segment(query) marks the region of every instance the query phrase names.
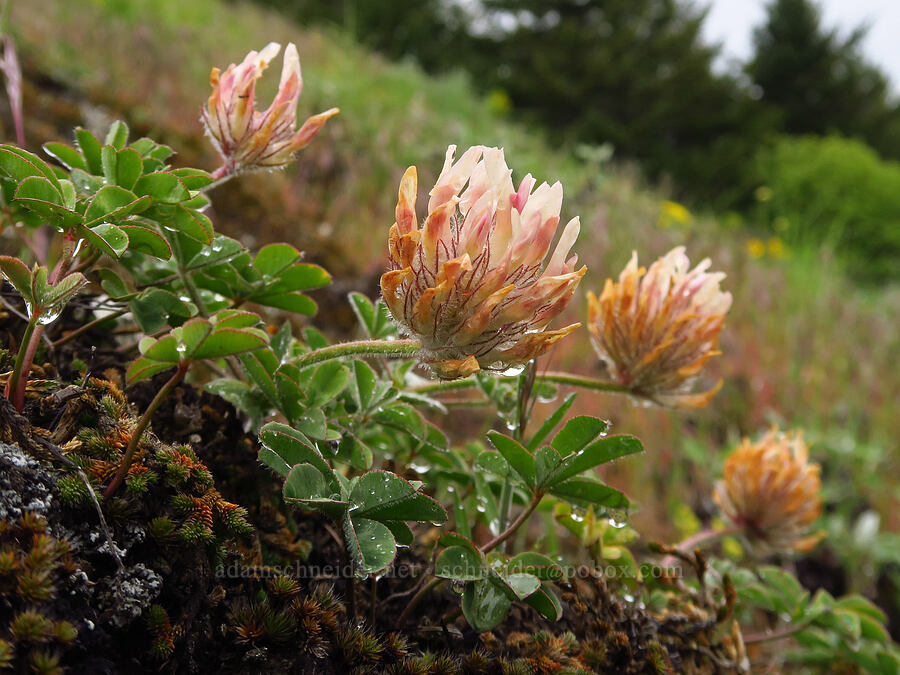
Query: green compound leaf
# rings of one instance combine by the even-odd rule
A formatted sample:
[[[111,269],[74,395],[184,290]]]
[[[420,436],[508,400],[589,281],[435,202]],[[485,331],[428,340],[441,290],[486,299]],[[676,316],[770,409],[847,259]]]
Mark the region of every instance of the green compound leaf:
[[[190,194],[177,176],[167,172],[149,173],[141,177],[134,186],[135,194],[148,196],[155,202],[177,204],[190,198]]]
[[[569,420],[551,442],[552,446],[564,457],[582,450],[590,443],[608,431],[609,426],[606,421],[590,416],[578,416]]]
[[[511,573],[522,572],[526,572],[542,580],[558,580],[562,578],[563,574],[562,568],[554,561],[550,558],[542,554],[533,552],[527,552],[516,555],[507,562],[507,568]]]
[[[143,173],[143,162],[139,153],[133,149],[127,148],[117,152],[116,159],[115,180],[116,184],[128,190],[132,190]]]
[[[0,171],[18,183],[30,177],[42,177],[48,180],[55,189],[59,189],[58,177],[50,166],[36,155],[16,146],[10,145],[0,145]]]
[[[150,378],[159,373],[174,367],[174,364],[152,360],[145,357],[138,357],[129,367],[126,373],[126,381],[130,384]]]
[[[630,436],[609,436],[590,443],[578,452],[565,458],[559,467],[544,481],[543,485],[550,487],[614,459],[643,451],[642,443],[637,438]]]
[[[349,392],[358,410],[363,411],[368,410],[373,401],[378,380],[374,371],[366,362],[359,360],[354,360],[351,365],[352,372],[352,376],[350,380]]]
[[[259,438],[265,448],[279,456],[289,467],[304,463],[310,464],[322,473],[331,493],[341,493],[340,483],[330,465],[307,437],[302,433],[285,424],[273,422],[264,426],[259,433]],[[260,460],[271,466],[261,455]]]
[[[549,584],[543,583],[538,590],[526,598],[524,602],[535,609],[543,616],[549,620],[554,621],[558,621],[562,616],[562,606],[555,592]]]
[[[82,219],[80,215],[66,206],[66,197],[45,177],[32,176],[26,178],[19,183],[14,199],[25,207],[45,218],[58,229],[67,229],[80,223]]]
[[[268,341],[266,335],[260,330],[249,328],[238,329],[225,327],[225,328],[216,327],[212,333],[206,337],[191,355],[194,360],[220,358],[255,350],[266,345]]]
[[[344,535],[350,554],[358,573],[365,575],[376,573],[391,565],[396,553],[396,543],[389,527],[382,523],[372,520],[355,516],[344,518],[343,525]]]
[[[328,361],[319,366],[316,370],[309,384],[307,394],[309,407],[319,407],[329,402],[339,395],[347,385],[350,378],[350,370],[338,361]]]
[[[300,252],[294,247],[284,243],[278,243],[264,246],[257,255],[253,263],[253,267],[261,274],[276,277],[283,271],[301,258]]]
[[[84,217],[86,227],[90,228],[102,222],[111,222],[120,220],[133,213],[138,213],[145,210],[150,204],[150,199],[145,197],[138,197],[132,192],[116,185],[108,185],[99,189],[87,207]]]
[[[458,546],[462,547],[479,556],[482,555],[479,548],[468,538],[456,532],[450,532],[443,535],[439,541],[439,545],[447,547]]]
[[[510,437],[495,431],[487,433],[489,440],[527,485],[532,488],[535,484],[535,459],[523,445]]]
[[[69,302],[88,281],[81,273],[74,272],[61,279],[57,284],[49,289],[48,296],[43,303],[52,306],[61,306]]]
[[[28,303],[33,305],[34,301],[32,291],[32,272],[24,263],[17,258],[9,256],[0,256],[0,270],[3,274]]]
[[[88,172],[96,176],[102,175],[102,158],[101,160],[102,147],[97,138],[89,131],[83,128],[79,127],[75,131],[76,143],[81,152],[84,157]]]
[[[408,481],[388,471],[375,470],[360,476],[350,495],[354,515],[381,521],[390,520],[429,522],[445,522],[447,518],[446,511],[438,502],[426,495],[418,493]]]
[[[104,141],[107,144],[112,146],[117,150],[122,150],[127,142],[129,133],[129,129],[126,123],[120,120],[116,120],[111,124]]]
[[[127,250],[129,242],[128,235],[118,226],[107,223],[102,223],[92,228],[83,227],[79,228],[79,233],[93,246],[108,256],[114,258],[118,258]]]
[[[491,630],[501,623],[506,616],[511,605],[511,601],[504,592],[488,579],[467,582],[462,601],[462,609],[465,617],[471,627],[478,632],[485,632]]]
[[[122,223],[117,227],[126,234],[129,242],[128,249],[164,260],[171,258],[172,250],[166,239],[154,230],[144,225],[129,223]]]
[[[288,473],[283,488],[283,497],[288,502],[316,509],[335,519],[343,517],[349,505],[346,501],[341,500],[339,494],[333,492],[329,489],[321,472],[310,464],[303,463],[293,466]]]
[[[550,489],[550,493],[572,503],[585,506],[601,506],[609,508],[627,508],[629,504],[627,497],[619,491],[607,486],[592,478],[586,477],[575,477],[553,485]]]
[[[177,176],[188,190],[200,190],[209,185],[214,181],[208,172],[202,170],[191,168],[180,168],[169,171],[174,175]]]
[[[494,585],[503,592],[510,601],[514,602],[518,600],[523,600],[538,590],[541,584],[538,578],[532,574],[523,572],[508,574],[503,574],[492,570],[489,578]]]
[[[482,556],[466,547],[460,546],[452,546],[441,552],[435,563],[435,576],[442,578],[466,581],[473,581],[483,579],[489,574]]]
[[[68,169],[79,169],[87,172],[88,167],[83,157],[79,151],[67,145],[59,143],[48,142],[43,145],[43,149],[47,154],[55,159]]]
[[[501,477],[507,476],[510,470],[510,465],[500,452],[496,451],[492,451],[488,450],[480,453],[476,461],[477,467],[481,468],[491,473]]]
[[[176,325],[185,321],[190,318],[192,312],[191,307],[172,292],[157,288],[151,288],[142,292],[130,302],[130,308],[139,326],[145,334],[158,333],[166,324]]]
[[[563,459],[557,451],[557,450],[550,446],[545,446],[538,449],[535,455],[534,461],[535,465],[535,481],[538,486],[543,487],[547,485],[553,474],[563,463]]]
[[[528,443],[527,448],[530,452],[534,452],[544,440],[562,420],[575,401],[577,394],[571,392],[560,405],[544,422]]]

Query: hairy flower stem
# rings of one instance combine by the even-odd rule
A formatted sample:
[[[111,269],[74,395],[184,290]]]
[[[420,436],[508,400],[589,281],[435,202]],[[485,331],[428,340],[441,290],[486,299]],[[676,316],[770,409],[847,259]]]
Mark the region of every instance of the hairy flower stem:
[[[520,443],[523,439],[525,430],[527,426],[530,409],[529,402],[535,379],[535,363],[532,359],[527,365],[525,369],[519,376],[517,380],[517,395],[514,426],[512,433],[513,438]],[[499,523],[498,529],[501,533],[506,529],[509,522],[513,493],[512,483],[508,475],[503,479],[499,504]]]
[[[533,495],[531,502],[528,505],[507,528],[496,537],[481,547],[482,552],[487,553],[503,543],[513,535],[528,519],[540,502],[543,495],[542,493],[537,493]]]
[[[190,273],[179,264],[178,267],[178,275],[181,281],[192,302],[197,306],[198,314],[203,317],[208,318],[209,314],[197,288],[192,279]]]
[[[162,403],[182,380],[190,367],[190,363],[181,363],[173,375],[159,391],[142,415],[133,431],[132,436],[126,449],[119,468],[113,479],[108,486],[104,493],[104,498],[108,499],[115,493],[127,474],[144,433],[149,425],[153,415]]]
[[[440,381],[411,387],[407,390],[420,394],[430,394],[439,393],[477,388],[478,382],[475,377],[452,380]]]
[[[34,356],[32,352],[30,360],[28,353],[33,344],[32,339],[38,327],[39,314],[34,314],[29,320],[21,341],[14,366],[6,387],[5,394],[6,398],[10,400],[15,407],[17,412],[21,413],[24,406],[24,400],[25,386],[19,386],[27,381],[27,374]],[[28,367],[24,368],[27,360]]]
[[[234,172],[234,167],[227,164],[225,164],[209,174],[213,178],[213,182],[198,190],[202,193],[207,192],[227,182],[236,175]]]
[[[595,378],[578,375],[570,373],[558,372],[546,372],[538,375],[535,380],[539,382],[579,387],[596,391],[625,393],[629,392],[628,387],[623,385]]]
[[[599,379],[563,372],[546,372],[535,376],[535,383],[546,383],[579,387],[596,391],[601,391],[617,393],[626,393],[630,390],[625,386]],[[420,394],[433,394],[448,391],[457,391],[478,387],[477,379],[473,377],[458,380],[442,381],[411,387],[407,390]]]
[[[24,407],[24,401],[28,378],[39,345],[44,333],[45,326],[39,321],[45,309],[35,304],[19,349],[13,371],[5,392],[7,398],[11,400],[17,411],[21,413]],[[72,235],[66,234],[64,239],[60,258],[50,275],[47,283],[52,287],[65,275],[71,265],[76,244]]]
[[[322,348],[304,354],[293,360],[292,364],[301,369],[313,365],[326,361],[354,356],[366,356],[379,355],[396,358],[411,357],[417,355],[421,349],[419,341],[411,339],[403,340],[365,340],[343,343]]]
[[[697,533],[676,544],[675,549],[682,554],[691,554],[696,548],[725,536],[729,536],[740,532],[742,528],[736,527],[725,527],[727,528],[717,529],[708,528]],[[661,564],[663,568],[669,567],[675,563],[677,556],[673,555],[668,555],[663,560]]]
[[[743,636],[743,642],[745,645],[761,643],[762,642],[782,639],[790,636],[808,627],[809,621],[800,623],[791,624],[781,629],[767,633],[750,634]]]

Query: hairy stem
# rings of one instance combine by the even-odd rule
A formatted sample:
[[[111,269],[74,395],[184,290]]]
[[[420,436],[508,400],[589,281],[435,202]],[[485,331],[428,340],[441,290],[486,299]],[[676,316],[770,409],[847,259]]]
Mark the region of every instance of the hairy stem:
[[[439,393],[447,391],[454,391],[475,388],[479,385],[474,377],[454,380],[440,381],[411,387],[406,390],[420,394],[426,394]]]
[[[624,393],[630,391],[626,386],[600,379],[562,372],[544,372],[536,375],[535,381],[539,382],[579,387],[596,391],[613,392],[619,392]],[[463,379],[437,382],[411,387],[407,390],[421,394],[430,394],[474,388],[478,386],[477,380],[472,377]]]
[[[189,272],[187,271],[179,264],[178,267],[178,275],[184,286],[186,291],[192,302],[196,305],[200,316],[208,318],[209,314],[207,309],[200,295],[199,291],[193,281]]]
[[[791,624],[779,630],[766,633],[751,634],[743,637],[743,641],[745,645],[786,638],[808,627],[809,623],[800,623],[798,624]]]
[[[30,370],[34,354],[32,352],[29,360],[29,352],[33,343],[32,339],[38,328],[43,328],[38,325],[39,314],[35,313],[29,320],[22,338],[12,372],[6,386],[5,396],[12,402],[17,412],[21,413],[24,406],[24,395],[25,389],[24,385],[27,381],[27,374]]]
[[[709,543],[723,537],[738,533],[742,531],[740,527],[727,527],[718,530],[710,528],[701,531],[685,539],[681,542],[675,545],[675,549],[680,552],[686,554],[690,554],[697,548],[704,544]],[[675,563],[677,556],[673,555],[668,555],[663,560],[661,564],[663,568],[669,567]]]
[[[35,305],[18,353],[13,373],[7,386],[6,395],[12,401],[18,412],[23,411],[25,394],[29,374],[39,345],[46,327],[38,321],[46,308]],[[60,258],[47,280],[50,286],[55,286],[61,278],[65,275],[72,263],[72,256],[76,244],[71,235],[67,234],[64,239]]]
[[[507,528],[496,537],[481,547],[482,552],[486,553],[489,552],[510,538],[528,519],[540,502],[543,495],[539,493],[533,496],[531,501],[528,505]]]
[[[104,498],[110,498],[116,491],[126,476],[130,467],[143,435],[149,425],[154,413],[177,385],[181,382],[189,368],[190,363],[182,363],[173,375],[159,391],[141,416],[134,430],[121,462],[120,467],[104,493]]]
[[[515,440],[521,442],[528,424],[529,410],[528,402],[533,389],[536,365],[534,361],[530,361],[523,372],[519,376],[517,382],[517,397],[515,413],[515,424],[512,435]],[[506,529],[509,522],[513,493],[513,487],[510,477],[506,476],[503,480],[499,504],[499,532],[502,533]]]
[[[414,356],[420,352],[421,345],[417,340],[407,339],[403,340],[363,340],[343,343],[326,347],[309,352],[298,357],[292,363],[300,369],[329,360],[338,359],[353,356],[361,356],[382,355],[388,357],[400,358]]]
[[[546,372],[537,375],[536,380],[541,382],[579,387],[596,391],[615,392],[629,392],[628,387],[615,383],[595,378],[578,375],[570,373],[558,372]]]

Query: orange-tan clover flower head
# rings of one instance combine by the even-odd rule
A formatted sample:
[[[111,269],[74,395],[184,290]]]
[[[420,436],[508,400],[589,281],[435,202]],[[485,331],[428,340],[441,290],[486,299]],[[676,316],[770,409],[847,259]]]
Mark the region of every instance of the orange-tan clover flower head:
[[[213,143],[225,162],[226,173],[236,173],[254,170],[282,167],[291,162],[294,153],[309,144],[329,119],[340,111],[334,108],[309,118],[298,131],[296,117],[297,105],[302,89],[302,77],[297,49],[293,43],[288,44],[285,50],[280,86],[274,100],[264,112],[255,109],[255,90],[257,81],[280,50],[279,43],[271,43],[259,52],[251,51],[239,65],[231,64],[223,73],[217,68],[212,69],[210,79],[213,90],[206,105],[202,110],[202,120]]]
[[[808,448],[799,432],[783,433],[773,428],[754,444],[745,438],[740,446],[726,460],[723,471],[723,478],[715,487],[714,498],[724,517],[731,525],[740,528],[750,543],[761,553],[808,551],[821,539],[824,533],[810,533],[810,527],[821,514],[821,486],[819,465],[808,462]]]
[[[691,393],[691,386],[707,361],[718,354],[718,338],[732,301],[731,294],[720,290],[719,283],[726,275],[707,271],[711,263],[708,258],[692,269],[683,247],[677,247],[645,269],[639,266],[635,252],[616,283],[608,278],[600,298],[588,293],[588,325],[595,351],[606,366],[612,380],[637,395],[661,404],[684,408],[705,407],[722,385],[722,381],[703,393]]]
[[[469,375],[483,369],[501,370],[528,362],[579,326],[575,324],[555,330],[545,330],[548,324],[565,309],[587,268],[575,269],[577,256],[567,257],[580,229],[579,218],[573,218],[562,230],[552,254],[547,257],[558,229],[563,192],[561,183],[536,185],[529,173],[515,190],[502,149],[474,145],[454,161],[456,146],[449,146],[441,174],[430,193],[427,216],[420,228],[416,214],[417,176],[415,167],[408,168],[401,182],[395,222],[389,233],[390,270],[380,278],[384,299],[393,316],[410,336],[421,340],[424,359],[439,377],[450,379]]]

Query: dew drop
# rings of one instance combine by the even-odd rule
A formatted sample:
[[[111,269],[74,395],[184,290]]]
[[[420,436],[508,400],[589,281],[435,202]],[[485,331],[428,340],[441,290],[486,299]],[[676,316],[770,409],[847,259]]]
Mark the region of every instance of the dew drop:
[[[48,325],[57,319],[61,313],[63,306],[59,305],[48,308],[38,318],[37,322],[41,325]]]

